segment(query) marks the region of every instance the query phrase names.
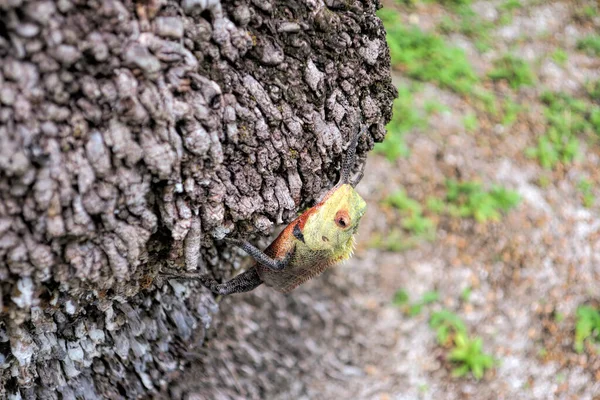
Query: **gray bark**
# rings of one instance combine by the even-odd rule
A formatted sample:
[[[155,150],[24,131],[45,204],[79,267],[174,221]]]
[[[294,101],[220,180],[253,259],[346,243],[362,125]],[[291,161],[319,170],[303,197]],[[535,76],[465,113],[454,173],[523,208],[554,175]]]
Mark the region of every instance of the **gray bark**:
[[[0,0],[0,398],[12,395],[28,398],[135,398],[165,392],[169,383],[188,362],[184,355],[204,342],[206,330],[218,308],[211,293],[192,282],[163,281],[157,274],[161,267],[207,270],[223,280],[239,267],[239,254],[217,241],[227,235],[245,237],[270,234],[275,226],[290,221],[302,207],[309,205],[335,181],[346,141],[361,120],[369,125],[369,135],[359,143],[359,158],[383,138],[395,91],[391,85],[389,59],[382,22],[375,16],[376,4],[368,1],[304,0],[288,1],[144,0],[139,2],[112,0]]]

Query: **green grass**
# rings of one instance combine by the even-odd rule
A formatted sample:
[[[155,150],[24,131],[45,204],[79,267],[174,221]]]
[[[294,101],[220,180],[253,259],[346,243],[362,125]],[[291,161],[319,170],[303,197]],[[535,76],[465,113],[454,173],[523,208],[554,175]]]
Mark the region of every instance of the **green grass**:
[[[431,327],[433,328],[436,334],[436,339],[440,345],[445,346],[452,342],[453,336],[459,333],[467,335],[467,329],[463,321],[453,312],[446,310],[442,310],[432,314],[429,322]]]
[[[449,108],[445,105],[434,99],[435,100],[426,100],[424,104],[424,108],[426,113],[428,116],[437,113],[445,111],[449,111]]]
[[[445,16],[442,20],[438,28],[443,34],[456,33],[460,33],[474,40],[476,48],[482,53],[490,49],[492,45],[491,31],[495,26],[494,22],[482,20],[477,13],[474,12],[469,5],[462,5],[454,8],[455,15],[450,16]]]
[[[463,123],[465,128],[468,132],[472,132],[476,130],[479,127],[477,117],[474,113],[468,113],[463,119]]]
[[[502,125],[506,127],[510,127],[517,119],[519,114],[522,110],[522,106],[510,98],[507,98],[502,105],[502,117],[501,121]]]
[[[463,291],[461,293],[461,300],[464,302],[469,302],[472,293],[472,289],[470,286],[463,289]]]
[[[447,180],[446,185],[447,190],[446,201],[448,203],[447,210],[453,216],[473,218],[477,221],[483,223],[490,221],[499,221],[503,212],[506,212],[515,207],[520,203],[520,196],[515,192],[499,186],[495,186],[489,191],[484,190],[482,184],[477,182],[458,182],[454,180]]]
[[[534,84],[534,76],[528,63],[525,61],[511,54],[508,54],[494,61],[494,68],[488,73],[488,77],[494,81],[506,80],[512,89],[517,89],[524,86],[529,86]]]
[[[431,219],[424,216],[423,213],[423,207],[415,200],[409,197],[404,190],[398,190],[383,200],[383,204],[390,206],[399,211],[402,218],[401,228],[415,235],[431,239],[435,236],[435,224]]]
[[[492,48],[494,43],[492,32],[498,25],[505,25],[511,22],[514,11],[522,6],[519,0],[507,0],[498,7],[499,15],[495,21],[489,21],[482,18],[471,8],[471,1],[438,1],[444,5],[451,11],[451,15],[444,16],[438,27],[439,31],[445,34],[454,33],[458,33],[466,36],[473,40],[475,46],[479,52],[483,53]]]
[[[587,179],[582,179],[578,182],[577,187],[582,197],[582,203],[586,208],[590,208],[594,205],[595,201],[595,197],[593,193],[593,186],[592,182]]]
[[[566,51],[560,48],[558,48],[552,53],[551,57],[554,62],[558,65],[560,66],[564,66],[568,60],[568,55]]]
[[[592,343],[600,343],[600,311],[597,309],[590,306],[581,306],[577,308],[576,318],[574,348],[578,353],[582,353],[584,349],[584,344],[587,340]]]
[[[591,56],[600,56],[600,35],[589,35],[584,38],[579,40],[577,43],[577,49],[583,51],[587,54]]]
[[[461,94],[468,94],[472,92],[475,85],[479,80],[462,49],[447,44],[442,37],[431,33],[424,32],[416,27],[407,27],[401,22],[397,11],[383,8],[377,12],[382,20],[387,32],[387,40],[390,51],[392,66],[401,71],[407,76],[415,80],[432,82]]]
[[[507,0],[502,4],[499,6],[500,10],[503,10],[511,12],[518,9],[522,8],[522,3],[518,0]]]
[[[410,153],[404,139],[405,134],[414,129],[427,127],[427,123],[426,119],[418,109],[414,107],[414,98],[413,93],[417,90],[415,86],[410,86],[403,85],[398,88],[398,98],[395,99],[393,106],[393,114],[392,119],[386,127],[387,133],[384,142],[375,144],[375,152],[384,155],[389,161],[393,161],[401,157],[405,157]]]
[[[517,192],[498,186],[494,186],[489,190],[485,190],[480,182],[460,182],[453,180],[446,180],[446,196],[442,199],[431,196],[426,199],[426,208],[428,212],[439,215],[448,214],[454,217],[472,218],[481,223],[492,221],[499,221],[502,215],[517,206],[520,202],[520,197]],[[430,238],[435,236],[435,222],[424,215],[424,210],[421,204],[415,200],[408,197],[405,191],[399,190],[384,199],[383,204],[397,209],[403,218],[402,228],[414,234]]]
[[[437,0],[437,4],[438,3],[444,6],[449,7],[467,6],[471,4],[473,0]]]
[[[470,372],[478,380],[484,376],[486,370],[492,368],[495,363],[494,357],[484,352],[482,348],[484,343],[480,337],[471,338],[462,334],[455,335],[455,348],[449,353],[449,359],[458,365],[452,372],[453,377],[461,377],[466,375]]]
[[[444,211],[446,206],[443,200],[432,196],[431,196],[426,199],[426,208],[430,211],[436,214],[442,214]]]
[[[596,80],[598,81],[590,81],[586,82],[585,86],[586,92],[590,99],[596,103],[600,103],[600,80]]]
[[[405,289],[399,289],[395,294],[393,299],[392,304],[402,309],[404,313],[412,317],[420,314],[424,306],[437,302],[439,299],[439,293],[436,291],[429,291],[423,294],[423,296],[417,301],[413,303],[410,303],[410,297],[408,293]]]
[[[421,239],[417,237],[411,236],[403,231],[404,230],[394,227],[387,232],[376,232],[371,237],[368,244],[369,247],[391,252],[401,252],[414,247],[418,245]]]
[[[548,127],[544,135],[540,136],[536,147],[527,149],[527,155],[538,159],[543,168],[552,169],[559,163],[568,164],[574,161],[580,154],[580,142],[578,136],[584,134],[596,137],[600,135],[600,106],[588,103],[580,99],[576,99],[565,94],[559,93],[545,92],[540,99],[546,105],[545,114],[547,121]]]
[[[482,378],[487,370],[493,367],[496,363],[494,357],[488,354],[483,351],[483,342],[481,338],[469,336],[464,322],[455,314],[447,310],[442,310],[432,314],[430,321],[430,325],[436,333],[436,337],[439,344],[449,348],[448,359],[456,365],[452,372],[453,377],[462,377],[470,373],[478,380]]]
[[[574,14],[573,18],[581,23],[592,22],[594,18],[599,15],[598,9],[598,5],[586,5],[582,7],[574,7]]]

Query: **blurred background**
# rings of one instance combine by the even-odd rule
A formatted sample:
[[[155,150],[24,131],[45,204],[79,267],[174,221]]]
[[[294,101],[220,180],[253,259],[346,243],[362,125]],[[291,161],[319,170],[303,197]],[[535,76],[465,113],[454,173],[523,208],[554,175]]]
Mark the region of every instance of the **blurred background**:
[[[387,29],[395,83],[399,92],[387,138],[369,157],[364,178],[357,188],[369,203],[361,226],[355,257],[286,297],[262,287],[252,293],[224,299],[221,305],[230,320],[220,322],[201,362],[224,367],[189,370],[186,386],[193,388],[198,374],[216,386],[196,389],[198,399],[210,392],[213,397],[343,399],[600,399],[600,213],[600,7],[594,1],[554,2],[532,0],[471,1],[467,0],[387,1],[379,12]]]

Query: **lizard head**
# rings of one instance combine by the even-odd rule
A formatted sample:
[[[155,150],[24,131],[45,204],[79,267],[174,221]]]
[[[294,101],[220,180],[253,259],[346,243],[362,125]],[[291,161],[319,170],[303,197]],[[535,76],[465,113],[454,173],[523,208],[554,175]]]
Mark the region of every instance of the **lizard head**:
[[[349,257],[353,249],[354,243],[354,235],[358,229],[358,225],[366,209],[366,203],[350,184],[343,184],[333,188],[327,195],[316,211],[309,216],[304,226],[303,234],[306,245],[313,250],[328,250],[337,255]]]
[[[366,203],[353,187],[350,181],[350,176],[354,165],[358,140],[367,129],[365,125],[353,135],[346,151],[346,156],[342,163],[339,182],[325,195],[323,199],[310,213],[307,219],[302,232],[306,245],[313,250],[324,250],[331,251],[333,259],[345,259],[351,256],[354,246],[354,235],[358,229],[358,225],[366,209]]]
[[[304,227],[303,234],[306,245],[313,250],[328,250],[334,253],[332,257],[349,258],[354,248],[354,235],[358,229],[358,225],[368,205],[356,191],[350,182],[350,177],[356,156],[356,148],[358,144],[358,140],[367,129],[366,126],[353,135],[347,149],[340,173],[340,181],[325,196],[308,218]]]

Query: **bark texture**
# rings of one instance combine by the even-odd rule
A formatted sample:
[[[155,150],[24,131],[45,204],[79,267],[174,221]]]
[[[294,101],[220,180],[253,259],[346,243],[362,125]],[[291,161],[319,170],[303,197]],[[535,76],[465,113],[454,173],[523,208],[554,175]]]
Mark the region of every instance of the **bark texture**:
[[[132,398],[162,392],[186,362],[184,354],[203,343],[207,327],[218,308],[211,293],[193,283],[163,280],[156,275],[161,267],[203,269],[225,279],[239,266],[239,254],[217,241],[226,236],[268,235],[274,226],[287,222],[334,183],[349,135],[363,119],[369,126],[369,135],[358,144],[360,157],[384,136],[395,92],[391,84],[384,28],[375,14],[377,4],[369,1],[307,0],[274,1],[260,0],[219,1],[213,0],[56,0],[0,0],[0,398],[11,395],[27,398]]]

